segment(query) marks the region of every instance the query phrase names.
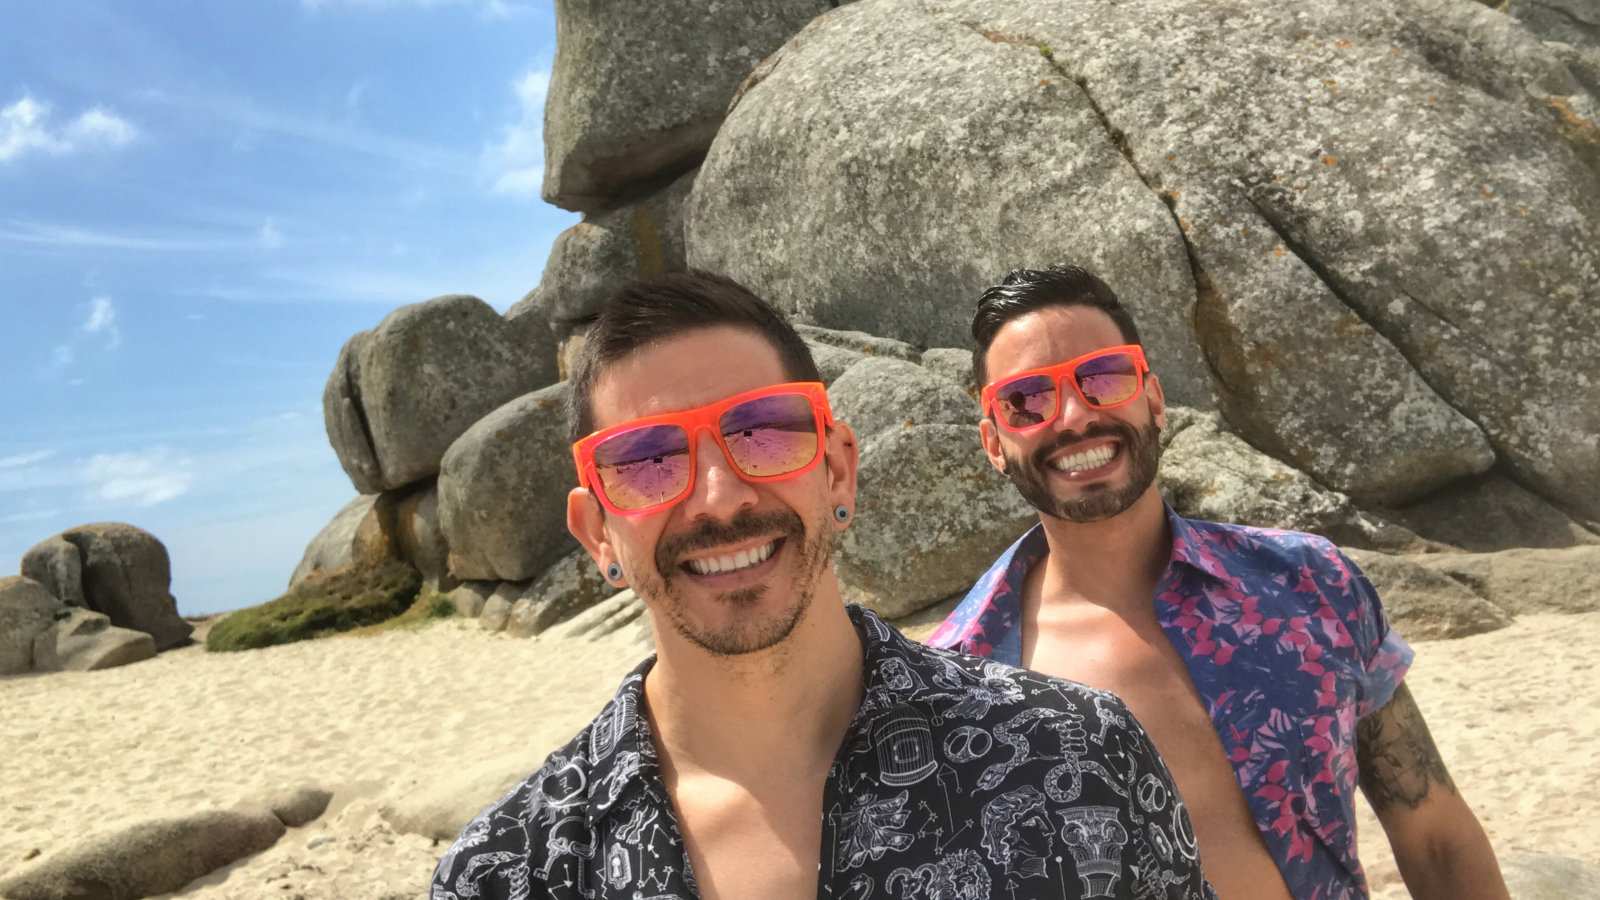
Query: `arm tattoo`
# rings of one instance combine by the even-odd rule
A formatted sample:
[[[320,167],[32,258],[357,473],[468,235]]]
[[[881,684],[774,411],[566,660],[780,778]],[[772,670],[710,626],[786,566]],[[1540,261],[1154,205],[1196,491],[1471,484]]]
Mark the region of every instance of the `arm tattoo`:
[[[1455,794],[1455,788],[1424,720],[1406,685],[1402,683],[1387,705],[1358,722],[1357,753],[1360,784],[1375,812],[1383,813],[1397,803],[1414,810],[1426,799],[1432,786],[1436,784]]]

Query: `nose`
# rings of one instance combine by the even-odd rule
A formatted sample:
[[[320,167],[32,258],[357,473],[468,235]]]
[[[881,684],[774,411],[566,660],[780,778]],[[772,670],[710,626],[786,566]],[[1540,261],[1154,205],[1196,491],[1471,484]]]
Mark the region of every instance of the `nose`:
[[[758,499],[754,485],[744,480],[727,457],[709,429],[702,429],[696,436],[696,467],[694,488],[684,502],[684,514],[691,519],[706,517],[721,521],[731,520],[741,509],[754,506]]]
[[[1063,381],[1059,386],[1058,395],[1060,406],[1055,427],[1058,432],[1082,434],[1087,427],[1099,418],[1099,412],[1084,401],[1068,382]]]

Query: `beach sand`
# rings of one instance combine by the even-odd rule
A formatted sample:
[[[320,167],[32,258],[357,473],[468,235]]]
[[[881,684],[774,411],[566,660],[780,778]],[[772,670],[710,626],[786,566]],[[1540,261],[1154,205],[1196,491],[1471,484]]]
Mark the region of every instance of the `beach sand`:
[[[320,820],[288,833],[276,846],[166,896],[302,900],[419,900],[444,843],[394,832],[377,813],[381,803],[510,754],[525,755],[529,772],[591,717],[642,655],[632,629],[596,640],[516,639],[484,632],[472,622],[446,621],[418,631],[330,639],[237,654],[211,654],[192,646],[122,669],[0,679],[0,819],[0,877],[101,828],[269,796],[281,789],[312,783],[335,791],[334,803]],[[1600,709],[1590,699],[1600,649],[1600,613],[1579,615],[1528,615],[1503,631],[1455,641],[1420,644],[1410,684],[1458,785],[1480,817],[1499,852],[1530,851],[1572,856],[1600,865],[1600,787]],[[1377,898],[1406,897],[1376,819],[1363,809],[1360,846]]]

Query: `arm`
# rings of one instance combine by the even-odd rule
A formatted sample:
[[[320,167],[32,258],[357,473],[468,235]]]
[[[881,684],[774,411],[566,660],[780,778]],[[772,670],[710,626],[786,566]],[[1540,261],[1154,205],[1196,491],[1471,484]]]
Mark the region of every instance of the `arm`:
[[[1361,787],[1383,826],[1408,890],[1419,900],[1442,898],[1470,900],[1508,900],[1508,894],[1487,836],[1453,783],[1422,716],[1406,685],[1401,683],[1385,706],[1358,722],[1357,753]]]

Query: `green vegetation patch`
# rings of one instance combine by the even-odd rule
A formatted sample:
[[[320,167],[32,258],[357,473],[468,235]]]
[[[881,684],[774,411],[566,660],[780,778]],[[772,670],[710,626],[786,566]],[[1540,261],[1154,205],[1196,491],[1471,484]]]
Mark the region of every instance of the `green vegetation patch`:
[[[377,565],[310,577],[283,596],[262,605],[235,612],[216,624],[205,638],[208,651],[235,651],[264,647],[320,637],[382,622],[406,612],[418,595],[423,581],[415,568],[401,561],[387,560]]]
[[[456,612],[454,604],[447,595],[425,586],[417,595],[408,608],[399,615],[374,624],[363,626],[348,632],[348,636],[359,637],[369,637],[399,630],[418,630],[441,619],[454,616]]]

